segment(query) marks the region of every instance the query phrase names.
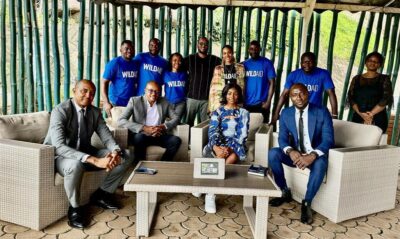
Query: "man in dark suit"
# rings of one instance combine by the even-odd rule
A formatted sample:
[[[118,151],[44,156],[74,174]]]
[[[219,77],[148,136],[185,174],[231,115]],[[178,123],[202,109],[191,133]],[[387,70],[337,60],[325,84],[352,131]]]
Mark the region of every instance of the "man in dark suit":
[[[159,96],[161,92],[159,86],[156,81],[150,81],[146,84],[144,96],[131,97],[125,111],[123,112],[118,120],[118,126],[129,129],[129,143],[135,146],[134,153],[136,162],[140,160],[145,160],[146,148],[151,145],[156,145],[165,148],[166,150],[161,159],[163,161],[171,161],[178,150],[182,140],[176,136],[168,134],[168,131],[172,130],[178,124],[180,120],[167,100]]]
[[[64,178],[64,186],[70,205],[68,212],[69,225],[76,228],[84,228],[89,223],[84,217],[84,213],[79,201],[80,197],[80,187],[83,175],[86,170],[96,170],[105,169],[109,173],[100,187],[91,197],[92,203],[106,209],[118,209],[117,204],[112,200],[111,195],[117,188],[126,170],[131,163],[127,160],[121,159],[121,150],[113,138],[111,133],[102,117],[101,109],[91,105],[96,91],[94,84],[88,80],[79,80],[73,89],[74,97],[63,102],[54,108],[51,114],[49,130],[44,143],[55,147],[56,161],[56,169]],[[91,145],[90,140],[94,132],[96,132],[107,149],[98,150]]]
[[[297,167],[301,169],[310,168],[310,174],[305,197],[302,202],[301,215],[301,223],[311,224],[313,221],[312,216],[311,203],[319,188],[327,171],[329,149],[333,147],[334,143],[333,125],[331,116],[326,107],[319,107],[308,102],[308,91],[305,85],[298,83],[292,86],[289,93],[293,106],[283,110],[279,120],[279,127],[280,126],[278,139],[279,143],[279,148],[272,148],[269,152],[268,156],[269,166],[271,168],[275,181],[282,191],[282,197],[270,200],[270,205],[275,207],[279,206],[285,202],[290,202],[292,198],[290,190],[287,186],[284,174],[282,163],[292,167]]]

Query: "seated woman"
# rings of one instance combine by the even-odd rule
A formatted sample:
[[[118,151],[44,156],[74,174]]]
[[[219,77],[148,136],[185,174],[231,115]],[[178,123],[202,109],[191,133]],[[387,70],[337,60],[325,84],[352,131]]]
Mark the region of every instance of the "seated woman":
[[[381,128],[384,134],[388,126],[388,119],[386,111],[386,104],[390,107],[393,102],[393,93],[391,81],[389,76],[379,73],[378,71],[382,66],[384,62],[383,56],[377,52],[372,52],[366,56],[365,63],[367,70],[367,72],[363,74],[355,76],[352,80],[348,93],[348,101],[354,112],[352,118],[352,122],[375,125]]]
[[[219,108],[221,99],[221,93],[225,85],[232,83],[234,83],[240,86],[244,93],[244,84],[245,70],[243,65],[235,62],[234,54],[232,46],[226,44],[222,49],[222,64],[215,67],[210,87],[210,90],[208,106],[208,112],[211,113],[218,108]]]
[[[246,158],[246,148],[245,144],[247,139],[249,127],[249,112],[245,109],[238,106],[243,102],[242,88],[236,84],[233,83],[226,85],[222,91],[222,95],[221,106],[212,113],[210,122],[208,135],[209,141],[203,150],[203,157],[209,157],[224,158],[227,165],[228,164],[233,164],[239,161],[244,161]],[[215,194],[207,194],[205,198],[205,211],[209,213],[216,213]]]
[[[186,108],[186,85],[188,80],[188,76],[186,72],[182,68],[182,55],[177,52],[171,55],[169,59],[169,70],[163,73],[163,78],[165,97],[169,103],[173,106],[175,112],[181,120],[185,112]]]

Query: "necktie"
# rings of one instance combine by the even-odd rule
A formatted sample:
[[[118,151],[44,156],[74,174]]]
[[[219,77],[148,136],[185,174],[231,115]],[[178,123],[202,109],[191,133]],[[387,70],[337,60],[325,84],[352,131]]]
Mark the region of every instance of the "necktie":
[[[83,109],[81,109],[80,112],[80,116],[79,131],[80,145],[79,149],[83,151],[84,151],[87,149],[88,143],[87,124],[85,114],[85,110]]]
[[[304,144],[304,125],[302,116],[303,114],[303,110],[300,110],[299,127],[299,142],[301,153],[306,153],[306,150]]]

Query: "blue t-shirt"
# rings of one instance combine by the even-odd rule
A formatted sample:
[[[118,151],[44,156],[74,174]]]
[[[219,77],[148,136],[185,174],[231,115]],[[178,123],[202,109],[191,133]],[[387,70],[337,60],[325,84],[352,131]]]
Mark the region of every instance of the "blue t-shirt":
[[[185,100],[186,98],[186,86],[188,78],[188,76],[186,72],[174,72],[166,71],[163,75],[164,89],[165,93],[165,97],[170,103],[175,104],[179,103]]]
[[[133,60],[127,61],[121,56],[120,56],[113,59],[106,64],[105,70],[103,74],[103,78],[111,81],[111,84],[109,85],[108,96],[111,103],[116,106],[126,106],[130,98],[131,97],[136,95],[136,88],[138,76],[139,65],[137,61]]]
[[[322,96],[324,91],[330,89],[334,89],[334,85],[331,76],[327,70],[315,67],[313,71],[309,74],[305,73],[302,69],[298,69],[290,73],[287,78],[284,88],[289,90],[291,86],[296,83],[300,83],[304,84],[307,88],[309,92],[309,102],[322,107],[323,102],[322,101]]]
[[[245,105],[257,105],[265,102],[268,96],[269,86],[269,80],[270,80],[276,77],[275,69],[272,62],[268,59],[264,57],[259,57],[257,60],[250,58],[243,62],[244,67],[246,72],[245,83],[245,100],[244,98]]]
[[[162,78],[162,74],[163,72],[166,68],[168,64],[167,60],[158,55],[157,56],[153,56],[148,52],[146,53],[141,53],[137,55],[134,59],[140,62],[139,77],[138,84],[138,88],[137,95],[143,95],[144,93],[145,88],[148,81],[155,80],[159,85],[161,87],[163,83]]]

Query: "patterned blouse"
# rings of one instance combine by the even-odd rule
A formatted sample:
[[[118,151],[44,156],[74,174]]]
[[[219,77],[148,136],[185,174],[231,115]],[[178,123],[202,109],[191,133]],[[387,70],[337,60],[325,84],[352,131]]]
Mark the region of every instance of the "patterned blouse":
[[[224,66],[223,64],[218,66],[214,69],[214,74],[211,82],[209,96],[208,108],[208,112],[212,112],[217,109],[220,105],[222,91],[225,85],[224,72]],[[236,82],[242,89],[243,94],[245,91],[244,87],[245,81],[244,82],[245,74],[245,70],[243,65],[235,62],[234,66],[234,70],[236,74]]]
[[[241,161],[245,160],[246,156],[246,146],[245,144],[247,139],[249,128],[249,120],[250,118],[249,113],[246,109],[242,108],[234,109],[225,109],[223,105],[216,110],[212,112],[209,128],[208,135],[209,141],[207,145],[211,150],[214,145],[221,146],[226,146],[231,148],[238,156]]]

